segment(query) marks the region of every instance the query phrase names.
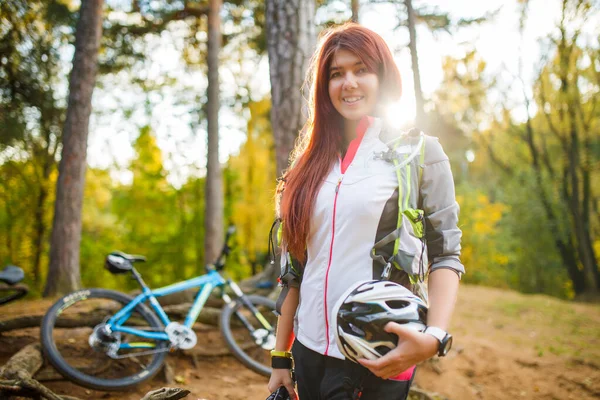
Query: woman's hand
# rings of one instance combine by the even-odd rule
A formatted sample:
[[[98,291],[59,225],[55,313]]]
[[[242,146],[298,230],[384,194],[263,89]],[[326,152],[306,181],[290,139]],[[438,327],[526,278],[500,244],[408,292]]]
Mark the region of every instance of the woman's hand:
[[[273,369],[268,385],[268,389],[270,393],[275,392],[280,386],[285,386],[289,394],[290,400],[296,400],[298,397],[294,387],[294,383],[291,377],[291,371],[287,369]]]
[[[398,337],[398,345],[384,356],[376,360],[358,359],[359,363],[370,370],[375,375],[383,379],[388,379],[396,376],[420,362],[430,358],[437,354],[439,343],[436,338],[431,335],[414,330],[393,322],[389,322],[384,328],[386,332],[395,333]]]

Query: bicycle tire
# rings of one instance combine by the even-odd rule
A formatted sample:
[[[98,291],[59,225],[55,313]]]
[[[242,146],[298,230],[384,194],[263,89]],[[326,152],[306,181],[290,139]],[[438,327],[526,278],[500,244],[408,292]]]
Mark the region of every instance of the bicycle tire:
[[[275,302],[265,297],[252,295],[246,297],[261,313],[272,325],[273,331],[269,333],[272,337],[270,338],[272,343],[269,347],[273,347],[265,349],[256,343],[246,328],[242,326],[238,327],[231,327],[237,312],[244,312],[246,317],[252,321],[254,327],[263,328],[259,321],[253,317],[247,306],[239,298],[226,305],[222,310],[220,321],[221,331],[227,345],[235,357],[244,365],[250,369],[264,376],[271,376],[270,355],[270,350],[274,349],[274,337],[276,330],[277,317],[271,311],[275,311]]]
[[[87,309],[82,302],[88,302],[86,306],[90,307],[96,304],[91,300],[116,302],[114,306],[121,307],[131,302],[131,297],[116,291],[101,289],[84,289],[70,294],[60,299],[50,307],[43,319],[40,333],[43,351],[46,357],[55,369],[66,378],[84,387],[97,390],[114,391],[127,389],[153,377],[160,370],[166,356],[167,341],[157,341],[155,349],[163,351],[149,355],[152,359],[147,367],[142,367],[142,371],[130,376],[105,379],[88,374],[70,364],[64,357],[71,354],[84,360],[89,356],[98,358],[110,366],[106,369],[117,374],[120,368],[113,370],[110,365],[117,362],[101,352],[95,351],[87,341],[81,347],[81,341],[76,341],[75,337],[85,338],[86,332],[78,336],[76,332],[85,329],[89,331],[93,330],[89,326],[70,329],[66,341],[73,346],[59,350],[56,339],[60,339],[59,329],[63,326],[58,319],[66,311],[76,305],[82,306],[83,311]],[[140,304],[132,311],[143,319],[151,329],[159,331],[163,329],[163,325],[154,313],[145,304]],[[93,314],[97,309],[92,308],[90,314],[104,316],[104,307],[100,312]],[[132,363],[139,363],[138,357],[131,357]],[[110,311],[100,321],[104,321],[111,315]],[[79,356],[79,350],[84,354]]]

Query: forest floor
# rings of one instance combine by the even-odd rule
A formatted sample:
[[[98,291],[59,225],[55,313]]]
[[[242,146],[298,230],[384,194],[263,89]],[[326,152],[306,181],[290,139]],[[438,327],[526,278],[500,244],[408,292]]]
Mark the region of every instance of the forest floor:
[[[462,284],[451,330],[455,338],[453,349],[447,357],[425,363],[418,368],[415,384],[420,388],[451,400],[490,399],[600,399],[600,305],[568,302],[541,295],[525,295],[510,291]],[[267,379],[245,368],[232,356],[196,357],[195,363],[190,355],[168,356],[177,384],[166,385],[162,374],[128,392],[110,393],[91,391],[65,381],[44,383],[57,394],[67,394],[84,399],[112,399],[137,400],[150,390],[166,386],[182,387],[192,392],[186,399],[219,400],[264,400],[268,394],[266,387]],[[25,345],[39,340],[38,328],[0,334],[0,366]],[[49,300],[15,302],[0,309],[0,321],[20,315],[41,315],[51,305]],[[218,340],[218,330],[206,328],[211,337]],[[203,344],[200,340],[197,348],[202,349]],[[212,341],[210,346],[220,345]]]

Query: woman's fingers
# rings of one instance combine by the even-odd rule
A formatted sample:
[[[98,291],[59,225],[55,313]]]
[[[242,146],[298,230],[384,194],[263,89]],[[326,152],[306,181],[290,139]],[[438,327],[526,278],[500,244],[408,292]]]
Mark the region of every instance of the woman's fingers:
[[[289,370],[273,370],[272,374],[267,387],[270,393],[274,392],[281,387],[285,387],[289,394],[290,400],[297,400],[298,397],[294,387],[294,383],[291,378]]]
[[[285,386],[288,392],[290,399],[291,400],[297,400],[298,397],[294,387],[293,384],[289,384]]]

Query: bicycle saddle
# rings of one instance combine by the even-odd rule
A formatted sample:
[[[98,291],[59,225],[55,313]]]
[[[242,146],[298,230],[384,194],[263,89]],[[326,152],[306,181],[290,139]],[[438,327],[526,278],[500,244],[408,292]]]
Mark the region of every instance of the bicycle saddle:
[[[110,254],[112,255],[121,257],[132,263],[137,262],[145,262],[146,260],[145,256],[139,255],[132,255],[119,251],[114,251]]]
[[[0,281],[4,282],[9,285],[14,285],[24,279],[24,273],[22,269],[16,266],[12,265],[7,265],[0,273]]]
[[[131,255],[118,251],[114,251],[107,256],[105,260],[105,268],[109,270],[111,273],[118,274],[133,270],[133,263],[138,261],[143,262],[146,260],[144,256],[136,255]]]

